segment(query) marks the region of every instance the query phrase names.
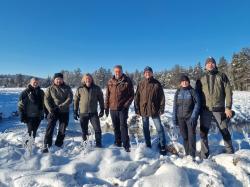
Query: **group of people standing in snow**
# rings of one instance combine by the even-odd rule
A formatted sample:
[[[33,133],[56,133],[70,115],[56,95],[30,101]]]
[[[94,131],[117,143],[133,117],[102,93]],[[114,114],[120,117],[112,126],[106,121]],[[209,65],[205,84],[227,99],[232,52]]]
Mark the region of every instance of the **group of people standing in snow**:
[[[137,86],[135,93],[131,79],[123,73],[122,66],[118,65],[114,67],[114,74],[107,84],[105,100],[101,88],[95,84],[91,74],[85,74],[82,79],[82,85],[78,87],[74,95],[70,87],[63,82],[63,74],[57,72],[54,76],[52,85],[47,88],[45,94],[39,86],[39,82],[37,78],[32,78],[27,88],[21,93],[18,104],[20,118],[21,122],[26,123],[28,128],[29,135],[35,138],[38,127],[45,114],[48,122],[44,139],[44,153],[49,152],[48,148],[52,146],[52,142],[54,129],[59,120],[59,126],[55,145],[59,147],[63,145],[66,130],[69,120],[70,104],[74,101],[73,107],[74,119],[80,121],[83,142],[87,140],[88,132],[88,124],[90,120],[95,132],[96,147],[102,147],[102,132],[99,118],[110,115],[114,130],[114,144],[119,147],[124,147],[125,152],[130,152],[130,144],[127,120],[130,106],[134,99],[134,109],[136,114],[142,117],[143,131],[146,147],[151,148],[151,140],[149,126],[149,118],[152,118],[158,134],[160,154],[165,155],[167,152],[165,131],[161,122],[161,115],[164,114],[165,106],[165,97],[162,85],[159,81],[154,78],[152,68],[148,66],[144,68],[144,79]],[[200,115],[201,159],[209,157],[208,134],[212,121],[216,123],[223,137],[227,153],[234,153],[231,137],[228,128],[228,121],[233,116],[232,105],[232,91],[229,80],[226,75],[218,71],[214,58],[210,57],[205,62],[206,73],[196,83],[196,87],[192,89],[188,76],[182,75],[180,79],[180,85],[176,92],[174,97],[173,116],[173,124],[179,127],[182,137],[186,155],[190,155],[194,159],[196,155],[196,128],[198,119]]]

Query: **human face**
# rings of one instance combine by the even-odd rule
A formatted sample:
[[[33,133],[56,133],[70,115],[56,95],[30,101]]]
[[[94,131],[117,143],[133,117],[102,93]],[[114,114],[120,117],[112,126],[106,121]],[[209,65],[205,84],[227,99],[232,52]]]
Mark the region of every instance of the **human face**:
[[[54,84],[57,86],[59,86],[63,84],[63,79],[59,77],[58,77],[54,79]]]
[[[122,70],[119,68],[114,68],[114,74],[116,79],[117,79],[121,78],[122,74]]]
[[[215,64],[214,63],[209,61],[206,65],[206,70],[210,71],[214,69],[215,68]]]
[[[90,76],[86,76],[85,81],[86,86],[89,87],[91,86],[92,82],[93,82],[91,77]]]
[[[189,86],[191,84],[187,81],[181,81],[181,87],[185,88]]]
[[[151,78],[153,75],[154,74],[150,71],[145,71],[144,73],[144,77],[147,79]]]
[[[39,85],[39,81],[35,79],[33,79],[30,81],[30,85],[35,88],[37,88]]]

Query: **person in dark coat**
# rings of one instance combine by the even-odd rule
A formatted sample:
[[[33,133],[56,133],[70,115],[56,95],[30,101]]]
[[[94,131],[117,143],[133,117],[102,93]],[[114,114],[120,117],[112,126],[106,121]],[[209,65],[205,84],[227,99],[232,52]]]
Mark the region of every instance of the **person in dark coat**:
[[[189,76],[182,75],[180,79],[180,87],[176,92],[174,97],[173,114],[173,121],[174,125],[179,126],[181,135],[182,135],[184,146],[185,151],[186,155],[188,155],[192,156],[193,160],[195,159],[196,147],[196,130],[197,122],[200,110],[201,104],[199,96],[195,90],[190,86],[190,81],[188,77]]]
[[[123,146],[126,152],[130,152],[130,144],[128,132],[128,126],[127,122],[128,116],[128,111],[131,104],[134,98],[134,90],[132,82],[129,77],[128,77],[124,74],[122,70],[122,66],[118,65],[114,67],[114,75],[108,82],[106,91],[105,104],[105,112],[106,116],[108,116],[110,111],[112,122],[114,128],[115,140],[115,145],[119,147]]]
[[[66,129],[68,125],[69,119],[69,109],[73,99],[73,95],[72,91],[70,87],[64,83],[63,78],[63,74],[61,73],[56,73],[53,78],[53,84],[49,87],[47,89],[45,93],[45,97],[44,100],[45,106],[48,111],[49,112],[47,117],[48,121],[48,124],[46,130],[44,141],[44,148],[43,152],[45,153],[48,152],[48,148],[52,146],[52,141],[54,129],[56,125],[57,121],[59,121],[59,128],[55,144],[58,147],[62,147],[65,136]]]
[[[18,107],[20,119],[20,121],[27,124],[28,132],[29,136],[33,136],[34,139],[36,136],[37,130],[39,126],[41,121],[44,117],[44,94],[43,90],[39,87],[39,80],[36,78],[31,78],[30,83],[26,89],[21,93],[19,98]]]
[[[77,89],[74,98],[74,119],[77,120],[80,118],[80,125],[81,123],[83,141],[87,141],[88,129],[88,124],[90,120],[95,132],[96,146],[97,147],[102,147],[102,132],[101,130],[99,117],[102,117],[104,114],[104,102],[103,93],[100,87],[95,84],[91,75],[90,74],[86,74],[85,76],[84,74],[82,81],[83,85],[78,88]],[[98,107],[98,104],[99,103],[100,109],[99,116],[97,111]]]
[[[160,114],[161,116],[164,112],[165,104],[165,97],[163,89],[159,81],[154,78],[153,76],[153,72],[152,68],[147,66],[144,70],[144,78],[138,85],[136,91],[134,105],[135,109],[135,113],[141,116],[142,116],[143,126],[143,130],[145,141],[147,147],[151,148],[151,140],[149,128],[149,117],[151,117],[153,121],[157,131],[158,132],[160,148],[160,153],[164,155],[166,154],[166,139],[164,129],[161,123]]]

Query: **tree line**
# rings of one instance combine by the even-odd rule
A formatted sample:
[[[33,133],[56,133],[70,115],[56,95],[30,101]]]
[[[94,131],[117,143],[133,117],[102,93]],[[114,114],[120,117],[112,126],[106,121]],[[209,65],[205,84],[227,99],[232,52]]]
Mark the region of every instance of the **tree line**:
[[[229,62],[222,56],[217,63],[217,66],[220,71],[228,75],[232,86],[234,90],[250,90],[250,48],[242,48],[238,53],[234,53],[232,57],[232,61]],[[174,89],[178,87],[179,83],[178,78],[181,74],[185,74],[189,76],[192,84],[203,75],[205,71],[203,67],[199,61],[195,66],[190,66],[189,68],[185,68],[180,65],[176,65],[171,69],[167,70],[167,69],[154,73],[155,78],[159,80],[162,84],[164,88],[170,89]],[[30,79],[33,76],[18,74],[16,75],[0,75],[0,87],[24,87],[28,84]],[[81,80],[84,73],[82,72],[80,68],[73,71],[64,70],[60,71],[64,74],[64,81],[72,87],[77,87],[81,84]],[[105,87],[107,82],[112,76],[112,70],[101,67],[94,71],[92,75],[96,84],[103,88]],[[137,85],[139,81],[143,79],[143,71],[136,70],[133,72],[125,72],[133,81],[134,85]],[[51,77],[47,77],[46,79],[40,78],[41,87],[48,87],[51,83],[52,79]]]

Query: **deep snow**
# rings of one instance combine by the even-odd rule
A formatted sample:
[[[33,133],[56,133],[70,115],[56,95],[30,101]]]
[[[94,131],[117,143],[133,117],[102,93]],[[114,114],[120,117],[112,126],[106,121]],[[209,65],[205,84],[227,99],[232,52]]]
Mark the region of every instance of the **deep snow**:
[[[23,138],[26,133],[26,129],[25,125],[19,122],[17,117],[10,117],[12,112],[16,110],[16,105],[18,97],[22,89],[0,89],[0,112],[3,112],[3,118],[0,122],[0,186],[61,186],[142,186],[164,186],[168,187],[175,186],[238,186],[250,186],[250,148],[247,129],[249,121],[250,102],[249,104],[250,92],[234,92],[234,103],[233,108],[236,112],[236,116],[232,122],[241,125],[236,128],[231,127],[234,147],[238,151],[233,155],[223,154],[223,142],[217,130],[211,129],[209,140],[212,154],[210,158],[202,161],[198,159],[194,163],[187,157],[183,157],[183,148],[181,144],[181,138],[171,133],[168,128],[166,131],[171,137],[177,139],[174,143],[175,147],[181,152],[180,157],[174,155],[160,156],[157,149],[157,138],[153,135],[153,148],[149,149],[144,147],[141,129],[136,126],[134,128],[130,127],[131,139],[132,146],[131,153],[127,153],[121,148],[113,147],[114,136],[110,128],[111,122],[110,118],[102,118],[101,123],[103,127],[103,142],[104,148],[94,148],[82,145],[81,140],[81,134],[79,122],[74,122],[71,115],[70,122],[65,140],[64,148],[60,149],[53,146],[49,154],[42,154],[41,151],[44,133],[46,126],[46,120],[43,121],[39,129],[31,155],[23,148],[22,143]],[[171,121],[174,90],[165,90],[166,100],[166,106],[165,113],[162,117],[162,121],[167,126],[171,125]],[[200,146],[198,132],[197,135],[197,148],[199,151]],[[134,115],[132,107],[129,114],[130,118]],[[240,130],[243,128],[245,134]],[[138,125],[141,126],[141,120]],[[137,144],[137,136],[139,140]]]

